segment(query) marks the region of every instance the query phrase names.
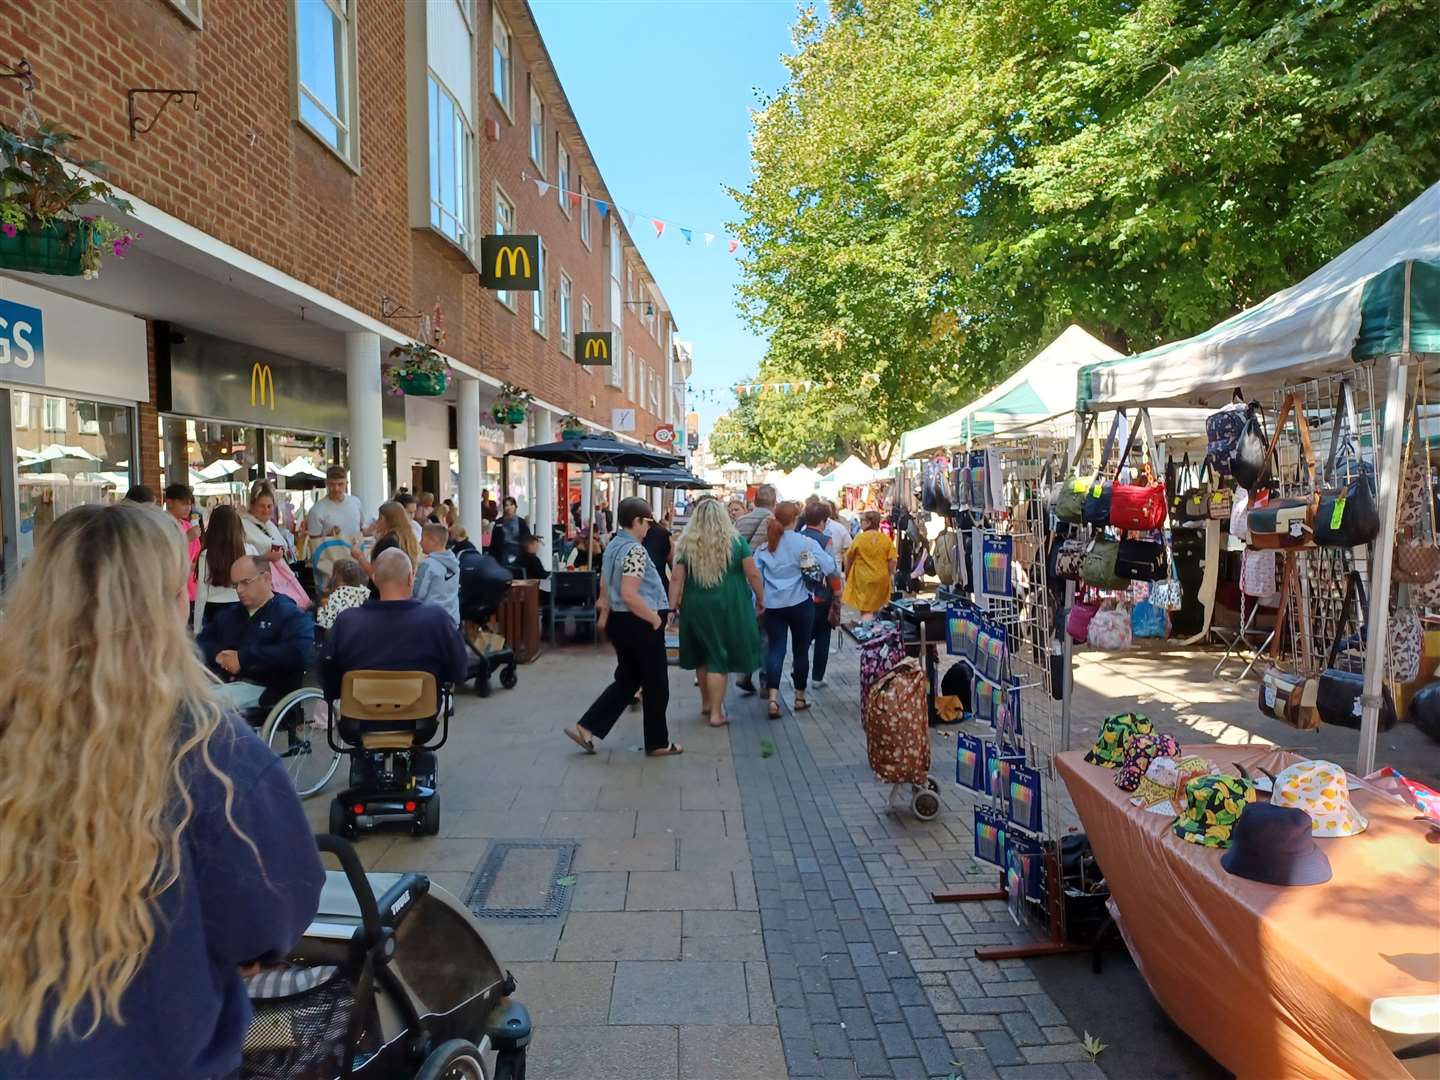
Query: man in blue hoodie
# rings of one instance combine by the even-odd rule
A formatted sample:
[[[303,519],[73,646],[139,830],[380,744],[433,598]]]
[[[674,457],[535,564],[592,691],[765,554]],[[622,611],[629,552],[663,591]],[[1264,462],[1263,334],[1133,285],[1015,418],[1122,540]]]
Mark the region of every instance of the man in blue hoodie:
[[[288,597],[274,593],[268,562],[246,555],[234,561],[229,577],[240,601],[207,620],[196,642],[205,663],[225,681],[219,693],[237,711],[257,707],[268,709],[301,684],[313,652],[315,636],[313,620]]]
[[[447,548],[449,534],[446,525],[431,522],[423,527],[420,545],[425,556],[414,570],[413,598],[419,601],[438,605],[446,611],[452,621],[458,628],[460,621],[460,568],[458,556]]]

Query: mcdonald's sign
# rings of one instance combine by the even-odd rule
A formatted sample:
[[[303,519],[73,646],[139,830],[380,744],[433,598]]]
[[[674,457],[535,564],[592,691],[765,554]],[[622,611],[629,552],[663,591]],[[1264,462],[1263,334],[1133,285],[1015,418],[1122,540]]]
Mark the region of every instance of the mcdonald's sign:
[[[542,288],[540,239],[538,235],[487,235],[482,238],[480,266],[483,287],[493,290],[537,291]]]
[[[589,366],[607,366],[613,364],[613,332],[576,332],[575,337],[575,359],[577,363]]]
[[[255,407],[265,406],[268,398],[268,408],[274,412],[276,405],[274,379],[270,364],[257,361],[252,364],[250,379],[250,406]]]

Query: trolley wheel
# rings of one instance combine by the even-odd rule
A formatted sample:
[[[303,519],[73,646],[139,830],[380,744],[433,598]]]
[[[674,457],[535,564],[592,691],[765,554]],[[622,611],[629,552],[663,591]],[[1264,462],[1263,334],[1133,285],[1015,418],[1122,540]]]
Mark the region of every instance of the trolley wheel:
[[[270,711],[261,733],[262,739],[281,760],[299,796],[305,800],[323,791],[338,769],[341,755],[329,745],[327,730],[330,720],[330,707],[322,691],[314,687],[304,687],[287,695]]]
[[[937,781],[932,777],[927,777],[925,781],[925,785],[929,790],[938,794],[940,790],[940,787]]]
[[[415,1076],[415,1080],[488,1080],[480,1050],[472,1043],[462,1039],[445,1041],[428,1056]]]
[[[525,1080],[526,1074],[526,1049],[522,1048],[518,1050],[504,1052],[497,1056],[495,1071],[495,1080]]]
[[[514,666],[507,666],[501,670],[499,679],[501,686],[505,689],[513,689],[518,683],[518,675]]]
[[[353,826],[349,818],[348,809],[337,799],[332,800],[329,811],[329,833],[335,836],[345,838],[353,834]]]
[[[438,793],[424,802],[418,813],[415,828],[417,835],[433,836],[438,835],[440,828],[440,802]]]
[[[926,821],[933,820],[940,812],[940,801],[936,793],[927,789],[919,789],[912,794],[911,807],[912,811],[919,820]]]

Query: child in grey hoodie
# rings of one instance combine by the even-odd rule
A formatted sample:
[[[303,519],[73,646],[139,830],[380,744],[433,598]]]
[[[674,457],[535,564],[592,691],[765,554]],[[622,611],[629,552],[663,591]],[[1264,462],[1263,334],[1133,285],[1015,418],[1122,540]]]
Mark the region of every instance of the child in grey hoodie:
[[[452,622],[458,627],[460,622],[459,605],[459,565],[457,556],[447,549],[448,531],[444,524],[432,523],[423,527],[420,546],[424,556],[416,567],[412,594],[414,599],[438,605],[445,609]]]

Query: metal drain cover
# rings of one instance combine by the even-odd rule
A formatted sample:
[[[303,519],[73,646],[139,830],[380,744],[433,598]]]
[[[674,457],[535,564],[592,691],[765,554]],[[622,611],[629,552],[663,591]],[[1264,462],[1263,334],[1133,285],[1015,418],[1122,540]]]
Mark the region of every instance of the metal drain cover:
[[[574,841],[497,841],[492,844],[469,882],[464,900],[468,909],[477,916],[487,918],[551,918],[560,916],[568,901],[573,887],[572,883],[561,884],[562,879],[568,881],[577,845]]]

